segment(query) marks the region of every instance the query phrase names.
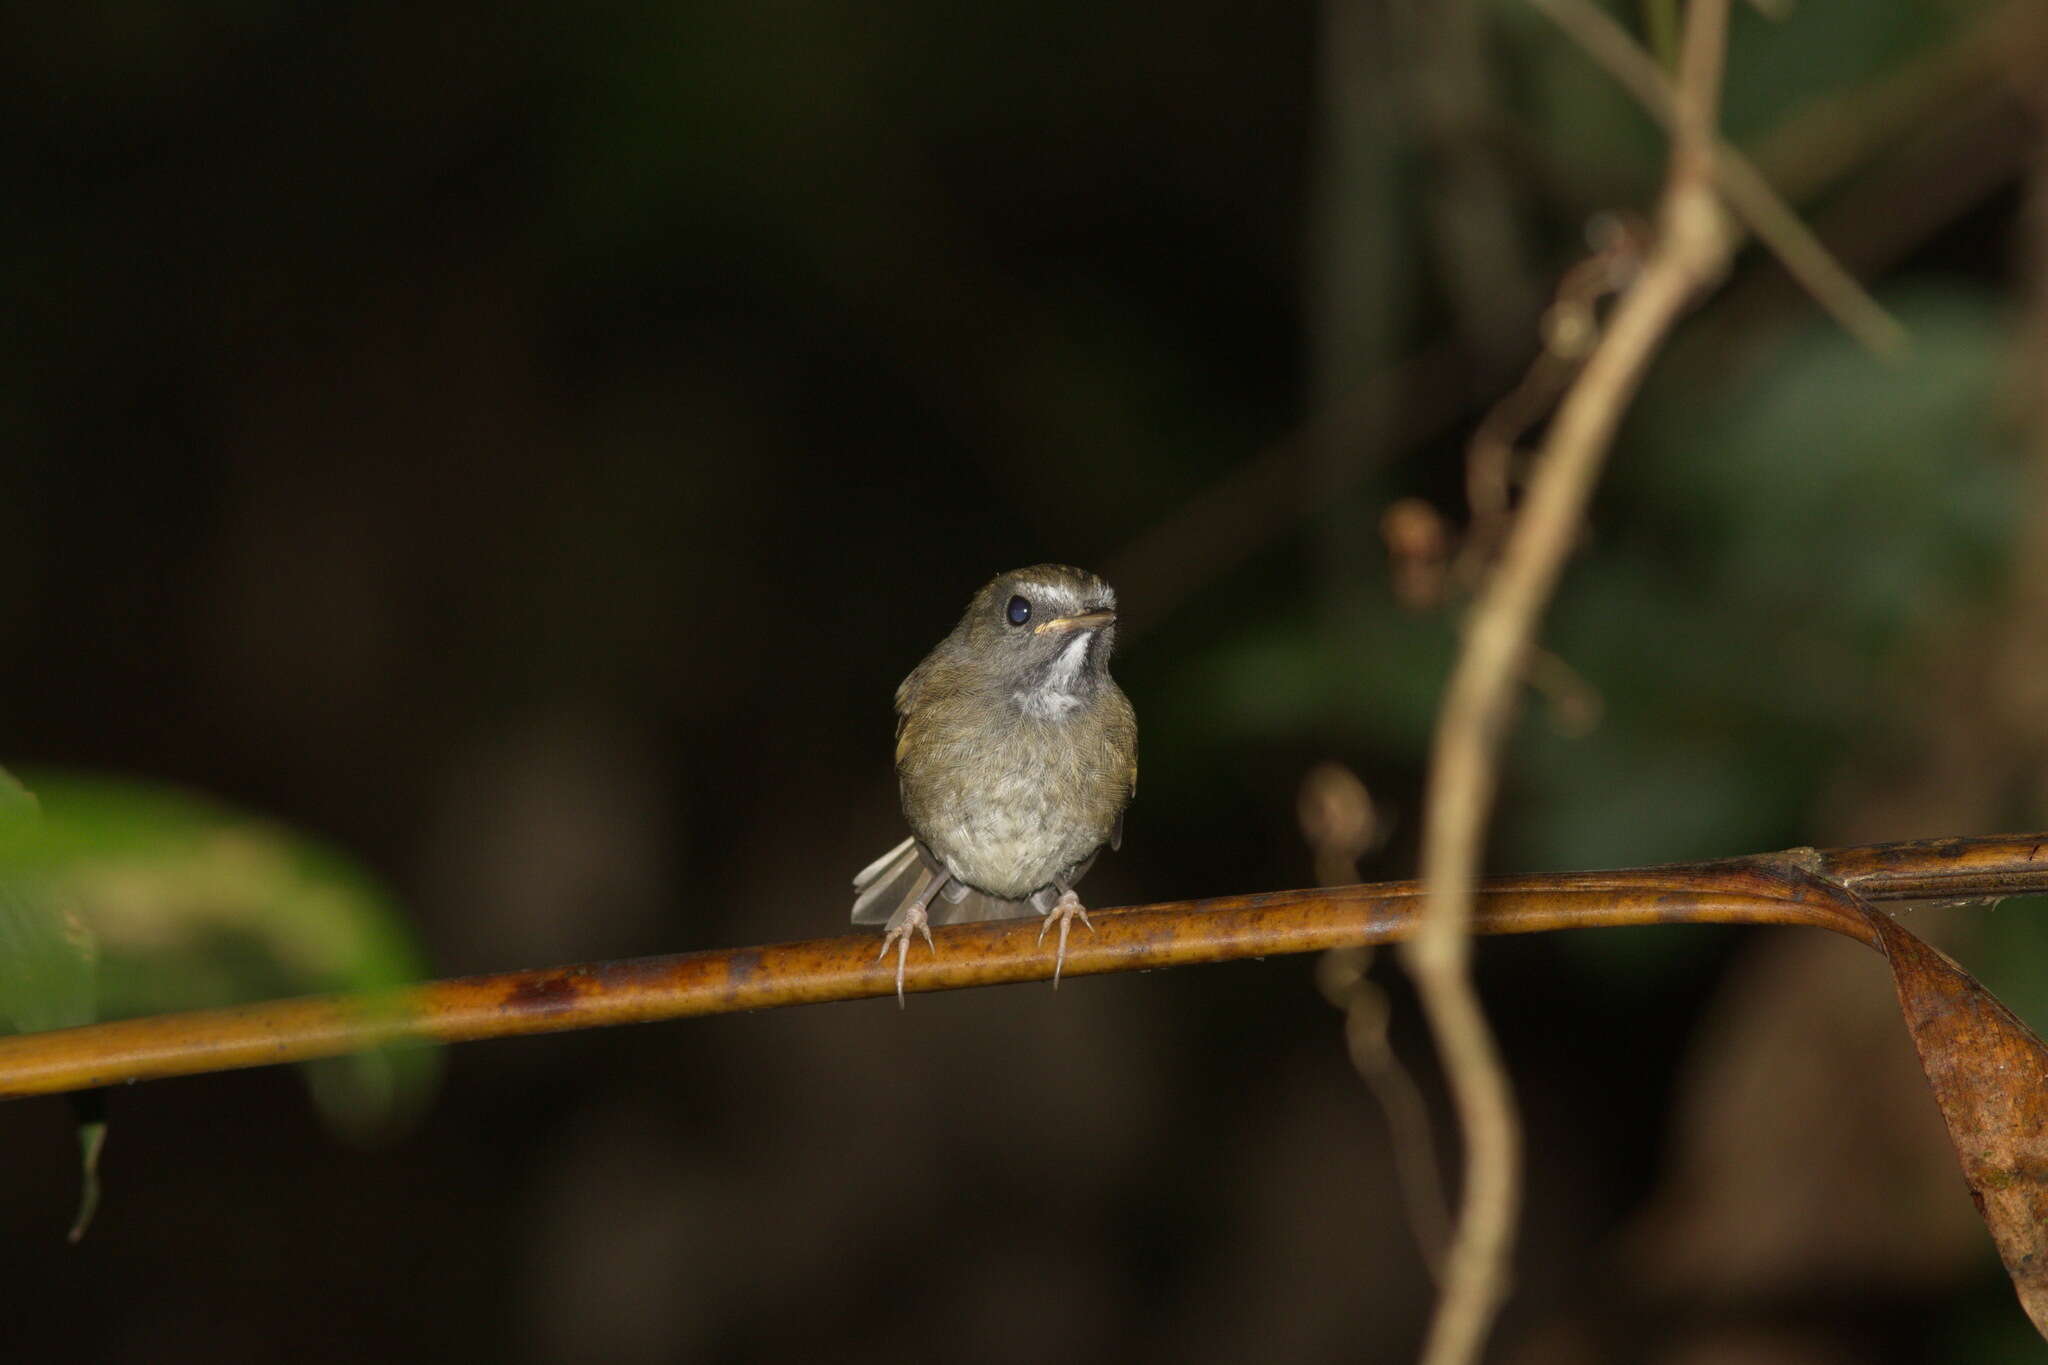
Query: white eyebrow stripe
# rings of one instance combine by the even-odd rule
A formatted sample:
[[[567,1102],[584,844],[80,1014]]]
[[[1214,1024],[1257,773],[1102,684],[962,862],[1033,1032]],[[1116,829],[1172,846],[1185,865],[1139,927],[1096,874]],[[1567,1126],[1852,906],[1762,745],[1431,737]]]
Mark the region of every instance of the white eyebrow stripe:
[[[1056,585],[1040,582],[1019,581],[1016,585],[1016,592],[1025,596],[1035,604],[1042,600],[1069,605],[1077,609],[1085,608],[1085,602],[1066,585]],[[1098,584],[1101,590],[1101,598],[1105,608],[1114,610],[1116,604],[1116,593],[1105,584]]]
[[[1038,583],[1019,584],[1020,592],[1035,606],[1042,604],[1057,607],[1071,600],[1065,592],[1051,585]]]

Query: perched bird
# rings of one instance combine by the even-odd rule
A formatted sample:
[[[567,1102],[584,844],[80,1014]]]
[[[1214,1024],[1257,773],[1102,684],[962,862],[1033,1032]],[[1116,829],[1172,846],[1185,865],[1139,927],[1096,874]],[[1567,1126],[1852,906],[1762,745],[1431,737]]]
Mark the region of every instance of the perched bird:
[[[1059,924],[1056,987],[1072,920],[1077,916],[1093,930],[1074,888],[1103,845],[1120,846],[1123,813],[1136,788],[1136,726],[1133,708],[1107,672],[1115,634],[1115,594],[1109,586],[1083,570],[1048,563],[997,576],[978,592],[953,630],[898,687],[896,761],[903,811],[913,834],[856,875],[852,922],[886,924],[880,958],[896,947],[899,1005],[910,938],[920,932],[936,956],[928,925],[1042,914],[1041,934]]]

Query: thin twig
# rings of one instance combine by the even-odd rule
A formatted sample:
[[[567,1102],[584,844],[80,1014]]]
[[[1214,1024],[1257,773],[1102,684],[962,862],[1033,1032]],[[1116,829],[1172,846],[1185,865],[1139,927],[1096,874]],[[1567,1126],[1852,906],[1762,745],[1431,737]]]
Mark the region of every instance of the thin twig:
[[[2048,53],[2048,10],[2036,0],[2009,0],[2000,7],[1980,13],[1945,42],[1920,51],[1857,85],[1804,100],[1796,115],[1757,139],[1752,161],[1789,201],[1810,202],[1846,176],[1912,142],[1926,127],[1952,117],[1951,111],[1993,100],[2017,108],[2029,83],[2009,79],[2036,71]]]
[[[1353,1066],[1385,1115],[1398,1182],[1420,1253],[1433,1278],[1439,1278],[1450,1225],[1448,1203],[1436,1157],[1428,1109],[1417,1084],[1392,1047],[1388,1029],[1392,1011],[1386,992],[1370,978],[1375,949],[1363,945],[1330,950],[1317,962],[1316,979],[1326,999],[1345,1015],[1345,1038]],[[1348,885],[1358,877],[1358,860],[1381,836],[1369,790],[1353,771],[1334,760],[1325,760],[1305,774],[1297,803],[1303,838],[1312,850],[1319,886]]]
[[[1710,144],[1713,173],[1732,211],[1749,225],[1786,268],[1842,327],[1876,355],[1895,357],[1904,347],[1908,334],[1835,259],[1744,155],[1716,135]],[[1648,113],[1675,134],[1680,121],[1679,96],[1657,65],[1607,13],[1589,0],[1531,0],[1636,99]]]
[[[1397,1180],[1421,1257],[1432,1278],[1440,1282],[1450,1226],[1448,1203],[1436,1155],[1428,1107],[1416,1082],[1393,1049],[1388,1033],[1392,1009],[1387,994],[1369,976],[1374,950],[1368,947],[1333,949],[1319,960],[1316,977],[1326,999],[1344,1013],[1347,1051],[1358,1074],[1380,1106],[1386,1120]]]
[[[1670,171],[1660,209],[1657,240],[1639,278],[1618,304],[1608,327],[1561,406],[1535,467],[1526,501],[1494,572],[1474,607],[1436,729],[1424,827],[1421,871],[1430,894],[1429,911],[1406,956],[1441,1056],[1465,1137],[1464,1191],[1443,1285],[1423,1355],[1424,1365],[1462,1365],[1477,1358],[1507,1290],[1509,1255],[1520,1199],[1519,1122],[1503,1065],[1471,980],[1469,928],[1485,825],[1497,787],[1497,762],[1543,606],[1552,594],[1617,425],[1659,344],[1685,309],[1724,270],[1732,241],[1714,193],[1715,123],[1727,13],[1726,0],[1693,0],[1686,12]]]
[[[462,1042],[895,995],[894,966],[875,962],[873,934],[447,980],[377,994],[307,997],[0,1037],[0,1099],[329,1057],[392,1044]],[[1819,852],[1801,849],[1737,860],[1596,873],[1564,873],[1491,879],[1481,888],[1474,932],[1496,934],[1655,924],[1742,923],[1821,927],[1878,947],[1866,920],[1843,913],[1835,897],[1815,894],[1817,877],[1850,888],[1867,900],[1994,898],[2048,892],[2048,832]],[[1413,932],[1424,902],[1417,882],[1255,894],[1094,912],[1096,932],[1068,945],[1065,977],[1127,972],[1402,941]],[[915,993],[1051,979],[1054,955],[1034,942],[1035,919],[950,926],[935,933],[939,955],[911,957],[904,987]]]

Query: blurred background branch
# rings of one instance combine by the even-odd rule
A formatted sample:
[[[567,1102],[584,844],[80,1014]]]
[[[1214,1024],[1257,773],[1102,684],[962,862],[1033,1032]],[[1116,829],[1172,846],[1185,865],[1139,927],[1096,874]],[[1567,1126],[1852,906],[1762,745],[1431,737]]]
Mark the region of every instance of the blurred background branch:
[[[1772,249],[1786,268],[1845,329],[1878,355],[1893,355],[1906,340],[1905,332],[1836,261],[1777,194],[1749,160],[1724,141],[1717,131],[1709,144],[1710,172],[1734,213]],[[1678,86],[1674,87],[1650,57],[1639,49],[1607,12],[1587,0],[1532,0],[1672,133],[1675,148],[1685,139],[1684,128],[1695,98],[1682,85],[1686,75],[1682,50]]]
[[[1510,1255],[1521,1199],[1521,1130],[1507,1074],[1471,977],[1468,929],[1487,823],[1500,782],[1497,770],[1542,616],[1582,526],[1600,471],[1623,414],[1669,329],[1724,272],[1733,244],[1715,192],[1720,90],[1726,42],[1727,0],[1689,0],[1673,104],[1671,163],[1651,243],[1639,275],[1626,289],[1559,409],[1532,467],[1525,499],[1505,537],[1498,564],[1478,591],[1447,686],[1432,751],[1421,860],[1430,909],[1406,954],[1457,1105],[1466,1152],[1462,1198],[1424,1361],[1444,1365],[1477,1360],[1508,1288]]]

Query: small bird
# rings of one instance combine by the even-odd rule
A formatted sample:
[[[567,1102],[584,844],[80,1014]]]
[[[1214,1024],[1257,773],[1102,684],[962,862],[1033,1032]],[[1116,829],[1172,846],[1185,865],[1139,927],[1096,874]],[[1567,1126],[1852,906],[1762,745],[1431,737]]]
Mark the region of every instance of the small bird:
[[[1047,563],[999,575],[978,591],[957,625],[896,689],[897,737],[895,756],[903,811],[913,834],[856,875],[853,923],[887,925],[879,958],[896,947],[899,1006],[910,936],[920,932],[936,957],[929,925],[1041,915],[1040,938],[1058,923],[1057,986],[1072,920],[1093,926],[1073,889],[1103,846],[1120,847],[1123,814],[1137,787],[1136,724],[1132,706],[1107,672],[1115,637],[1116,594],[1096,576],[1075,568]]]

